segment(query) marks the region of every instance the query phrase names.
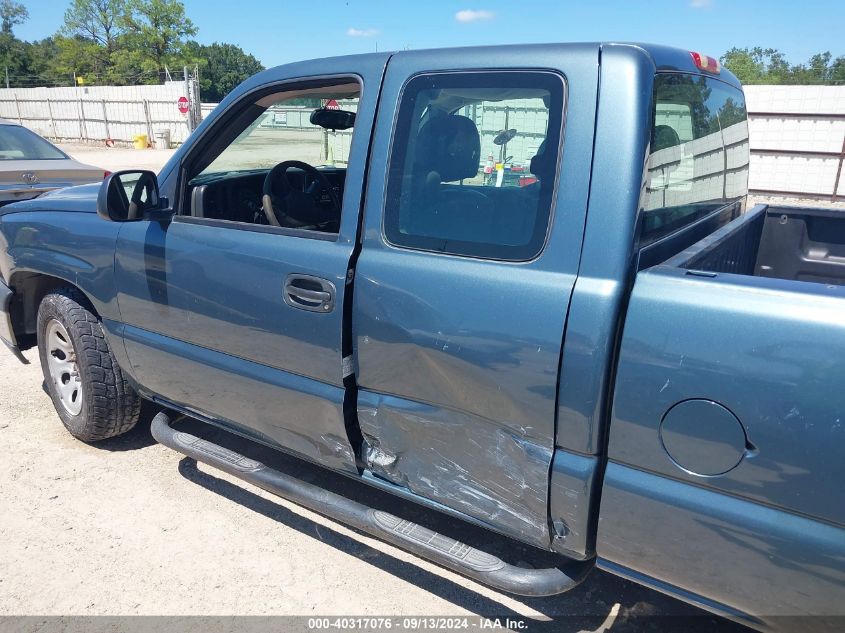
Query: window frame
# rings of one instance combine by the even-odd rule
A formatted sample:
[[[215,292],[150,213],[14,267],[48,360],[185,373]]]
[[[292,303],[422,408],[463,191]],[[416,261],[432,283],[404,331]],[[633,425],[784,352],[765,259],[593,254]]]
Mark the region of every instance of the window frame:
[[[554,68],[491,68],[464,70],[448,70],[426,71],[415,73],[405,80],[398,94],[396,110],[393,118],[387,156],[380,225],[382,239],[387,246],[398,249],[432,254],[439,256],[517,264],[531,262],[540,258],[546,250],[553,225],[560,182],[566,126],[569,91],[566,76]],[[514,257],[485,255],[477,252],[454,252],[450,250],[442,250],[425,245],[416,245],[396,241],[388,231],[387,221],[392,215],[388,208],[391,193],[396,179],[392,177],[394,157],[400,125],[404,122],[403,115],[408,109],[404,107],[408,89],[412,83],[423,78],[482,76],[486,77],[505,76],[525,76],[526,74],[543,77],[545,83],[537,87],[546,88],[553,86],[554,90],[550,89],[551,102],[556,96],[560,97],[559,121],[552,116],[554,109],[550,103],[546,139],[553,130],[552,121],[559,123],[554,132],[557,136],[555,171],[548,212],[536,217],[545,221],[545,227],[542,237],[532,249],[532,255]],[[515,250],[532,246],[532,241],[524,246],[511,247],[493,244],[455,241],[459,246],[480,247],[494,247]],[[409,155],[405,152],[401,165],[404,170]],[[411,108],[408,123],[413,125],[412,116],[414,108]],[[410,236],[427,240],[438,240],[422,236]],[[395,215],[398,219],[398,208]]]
[[[238,121],[256,101],[274,94],[324,86],[338,85],[354,82],[359,86],[359,99],[363,99],[366,88],[364,78],[356,73],[341,73],[339,74],[315,75],[281,80],[257,87],[240,96],[237,101],[228,106],[221,114],[202,134],[192,146],[179,165],[179,175],[176,187],[178,201],[174,206],[173,222],[251,232],[265,233],[335,242],[340,239],[340,232],[332,233],[289,227],[281,227],[215,218],[207,218],[194,216],[188,199],[189,171],[208,150],[216,145],[222,135],[215,134],[216,130],[226,129]],[[218,152],[217,157],[239,137],[239,132]],[[341,219],[344,211],[344,201],[341,197]],[[353,128],[353,140],[357,130]]]

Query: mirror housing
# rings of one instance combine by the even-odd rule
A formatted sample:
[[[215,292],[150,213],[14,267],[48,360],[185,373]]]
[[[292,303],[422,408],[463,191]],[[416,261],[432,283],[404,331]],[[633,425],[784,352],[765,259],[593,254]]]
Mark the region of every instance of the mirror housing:
[[[356,116],[355,112],[336,109],[320,108],[313,111],[309,119],[312,124],[327,129],[334,131],[351,129],[354,125]]]
[[[151,212],[161,212],[164,199],[160,198],[156,173],[146,170],[127,170],[111,173],[101,184],[97,200],[97,212],[100,217],[109,221],[124,222],[148,219]]]

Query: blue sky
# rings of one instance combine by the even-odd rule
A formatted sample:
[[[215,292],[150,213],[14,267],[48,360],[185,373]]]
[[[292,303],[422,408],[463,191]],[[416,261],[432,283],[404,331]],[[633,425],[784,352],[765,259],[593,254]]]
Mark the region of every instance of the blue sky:
[[[654,42],[703,52],[717,57],[733,46],[760,46],[780,49],[791,63],[805,62],[813,53],[829,50],[835,55],[845,55],[845,38],[841,35],[845,17],[845,0],[790,0],[570,0],[456,1],[444,0],[185,0],[186,12],[199,29],[197,39],[205,44],[217,41],[237,44],[268,66],[302,59],[381,50],[486,44],[602,40]],[[69,0],[22,0],[31,13],[29,21],[15,30],[22,39],[38,39],[54,33],[60,25]]]

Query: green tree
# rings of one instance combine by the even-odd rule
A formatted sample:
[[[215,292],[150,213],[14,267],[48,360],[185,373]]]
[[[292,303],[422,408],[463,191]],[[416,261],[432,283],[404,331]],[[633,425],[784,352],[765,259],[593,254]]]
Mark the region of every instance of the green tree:
[[[104,55],[104,48],[95,41],[78,35],[71,37],[59,34],[53,37],[54,56],[48,71],[52,75],[68,79],[76,77],[88,84],[103,83],[112,83],[117,79],[111,76],[113,68],[110,59]]]
[[[56,61],[60,53],[60,50],[55,37],[48,37],[41,40],[30,42],[25,42],[28,74],[29,72],[31,85],[66,85],[73,80],[73,71],[58,74]]]
[[[153,73],[157,74],[167,66],[179,66],[187,61],[184,52],[186,38],[197,34],[197,29],[185,13],[184,4],[179,0],[128,0],[128,9],[125,14],[124,23],[126,27],[128,48],[120,61],[126,67],[134,67],[143,73]]]
[[[770,79],[770,83],[791,83],[793,70],[781,52],[776,49],[765,49],[763,52],[763,57],[767,70],[767,75]]]
[[[112,84],[157,83],[160,79],[160,74],[166,66],[179,66],[187,61],[183,53],[186,38],[196,33],[196,28],[186,15],[183,3],[179,0],[72,0],[64,16],[65,22],[55,38],[57,50],[53,71],[57,74],[82,76],[86,83]]]
[[[808,66],[813,83],[823,83],[830,80],[830,65],[832,57],[831,52],[824,52],[826,53],[817,54],[811,57]]]
[[[722,64],[732,72],[744,83],[752,84],[757,83],[789,83],[791,70],[782,53],[776,49],[764,49],[760,47],[753,48],[731,48],[721,59]]]
[[[841,83],[845,82],[845,57],[833,58],[831,52],[824,52],[812,56],[806,65],[800,65],[793,67],[793,79],[792,83],[801,84],[822,84]]]
[[[0,61],[3,65],[0,71],[4,76],[0,77],[0,81],[5,81],[7,75],[15,78],[26,75],[28,71],[27,57],[24,43],[16,38],[13,33],[13,27],[24,22],[28,17],[28,11],[24,6],[10,0],[0,0],[0,49]]]
[[[216,43],[205,45],[192,41],[187,44],[185,52],[187,57],[199,66],[200,72],[200,85],[202,99],[208,101],[220,101],[237,85],[252,75],[264,69],[263,65],[252,55],[247,53],[237,46],[232,44]]]
[[[790,65],[781,52],[775,49],[753,48],[731,48],[721,59],[723,65],[734,73],[745,84],[818,84],[845,83],[845,57],[840,56],[834,59],[830,52],[819,53],[811,57],[806,64]]]
[[[28,19],[29,15],[28,11],[25,6],[12,0],[0,0],[0,28],[3,34],[11,34],[14,26],[23,23]]]
[[[122,47],[126,33],[125,16],[128,9],[127,0],[73,0],[64,15],[64,23],[57,36],[58,54],[56,61],[56,71],[62,74],[68,73],[83,77],[87,83],[123,83],[115,71],[115,56]]]
[[[837,84],[845,84],[845,56],[840,56],[832,61],[830,68],[830,82]]]
[[[64,34],[73,37],[80,37],[95,42],[106,49],[109,55],[116,49],[119,38],[125,33],[125,17],[127,9],[127,0],[74,0],[64,14],[64,24],[61,30]]]
[[[742,49],[734,47],[725,53],[720,60],[723,66],[729,69],[741,82],[751,84],[760,83],[766,71],[765,66],[762,61],[762,49],[753,49],[744,48]]]

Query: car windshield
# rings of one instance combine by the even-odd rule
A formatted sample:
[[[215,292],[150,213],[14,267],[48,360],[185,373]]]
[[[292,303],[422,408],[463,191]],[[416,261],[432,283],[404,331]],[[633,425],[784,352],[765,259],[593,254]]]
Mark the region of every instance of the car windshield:
[[[47,141],[28,129],[14,125],[0,125],[0,160],[51,160],[68,158],[60,150]]]

